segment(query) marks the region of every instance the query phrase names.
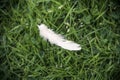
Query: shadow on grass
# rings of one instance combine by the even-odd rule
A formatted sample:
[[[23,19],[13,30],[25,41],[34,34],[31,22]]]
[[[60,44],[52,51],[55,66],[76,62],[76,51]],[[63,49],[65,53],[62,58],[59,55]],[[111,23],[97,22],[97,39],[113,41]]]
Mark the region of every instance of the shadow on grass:
[[[113,71],[111,75],[110,76],[110,80],[120,80],[120,66],[118,65]]]

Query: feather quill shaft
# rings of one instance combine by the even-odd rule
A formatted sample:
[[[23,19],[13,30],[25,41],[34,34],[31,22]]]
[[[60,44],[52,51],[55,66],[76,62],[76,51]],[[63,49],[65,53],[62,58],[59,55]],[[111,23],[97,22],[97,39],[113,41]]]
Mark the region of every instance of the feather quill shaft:
[[[70,51],[75,50],[81,50],[81,49],[80,45],[72,41],[64,39],[64,37],[62,35],[58,34],[55,33],[55,32],[48,28],[47,27],[45,24],[40,24],[42,25],[38,25],[39,30],[40,34],[40,36],[47,40],[52,44],[56,44],[56,45],[68,50],[72,50]]]

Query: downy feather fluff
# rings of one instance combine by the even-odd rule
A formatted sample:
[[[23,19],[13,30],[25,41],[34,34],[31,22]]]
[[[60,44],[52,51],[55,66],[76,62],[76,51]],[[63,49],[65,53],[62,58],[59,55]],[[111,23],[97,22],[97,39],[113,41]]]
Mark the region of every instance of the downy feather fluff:
[[[56,44],[56,45],[68,50],[81,50],[81,49],[80,45],[72,41],[70,41],[63,38],[65,37],[61,36],[63,35],[57,34],[53,31],[50,29],[49,30],[45,24],[40,24],[42,25],[38,25],[39,30],[40,32],[40,36],[47,40],[52,44]]]

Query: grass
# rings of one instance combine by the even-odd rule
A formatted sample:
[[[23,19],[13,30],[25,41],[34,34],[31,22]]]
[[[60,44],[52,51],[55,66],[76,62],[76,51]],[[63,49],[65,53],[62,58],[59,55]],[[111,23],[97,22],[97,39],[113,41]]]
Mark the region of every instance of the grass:
[[[111,1],[113,0],[99,0],[101,1],[93,0],[49,0],[5,0],[0,2],[0,41],[0,76],[1,80],[116,80],[120,79],[119,74],[120,76],[120,26],[119,28],[120,23],[119,18],[120,20],[120,13],[119,15],[120,10],[119,1],[117,0]],[[59,47],[51,44],[44,40],[39,36],[39,32],[37,26],[39,23],[43,23],[47,25],[56,32],[65,35],[66,38],[74,41],[82,45],[82,51],[70,51],[62,49]]]

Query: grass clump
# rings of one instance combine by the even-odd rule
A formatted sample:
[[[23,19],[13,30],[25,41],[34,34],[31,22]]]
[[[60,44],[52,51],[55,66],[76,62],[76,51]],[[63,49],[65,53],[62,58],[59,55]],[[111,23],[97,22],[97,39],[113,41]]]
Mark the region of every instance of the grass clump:
[[[5,0],[0,2],[0,22],[1,20],[0,27],[0,76],[1,80],[29,80],[67,80],[118,80],[120,73],[120,45],[120,29],[119,27],[120,23],[119,19],[120,19],[119,9],[120,5],[118,0],[113,1],[111,0],[103,0],[99,1],[95,0],[81,0],[83,1],[75,0],[16,0]],[[37,25],[41,23],[48,25],[52,29],[58,33],[65,35],[69,39],[81,44],[83,50],[74,52],[65,50],[58,47],[50,44],[42,39],[39,35]]]

